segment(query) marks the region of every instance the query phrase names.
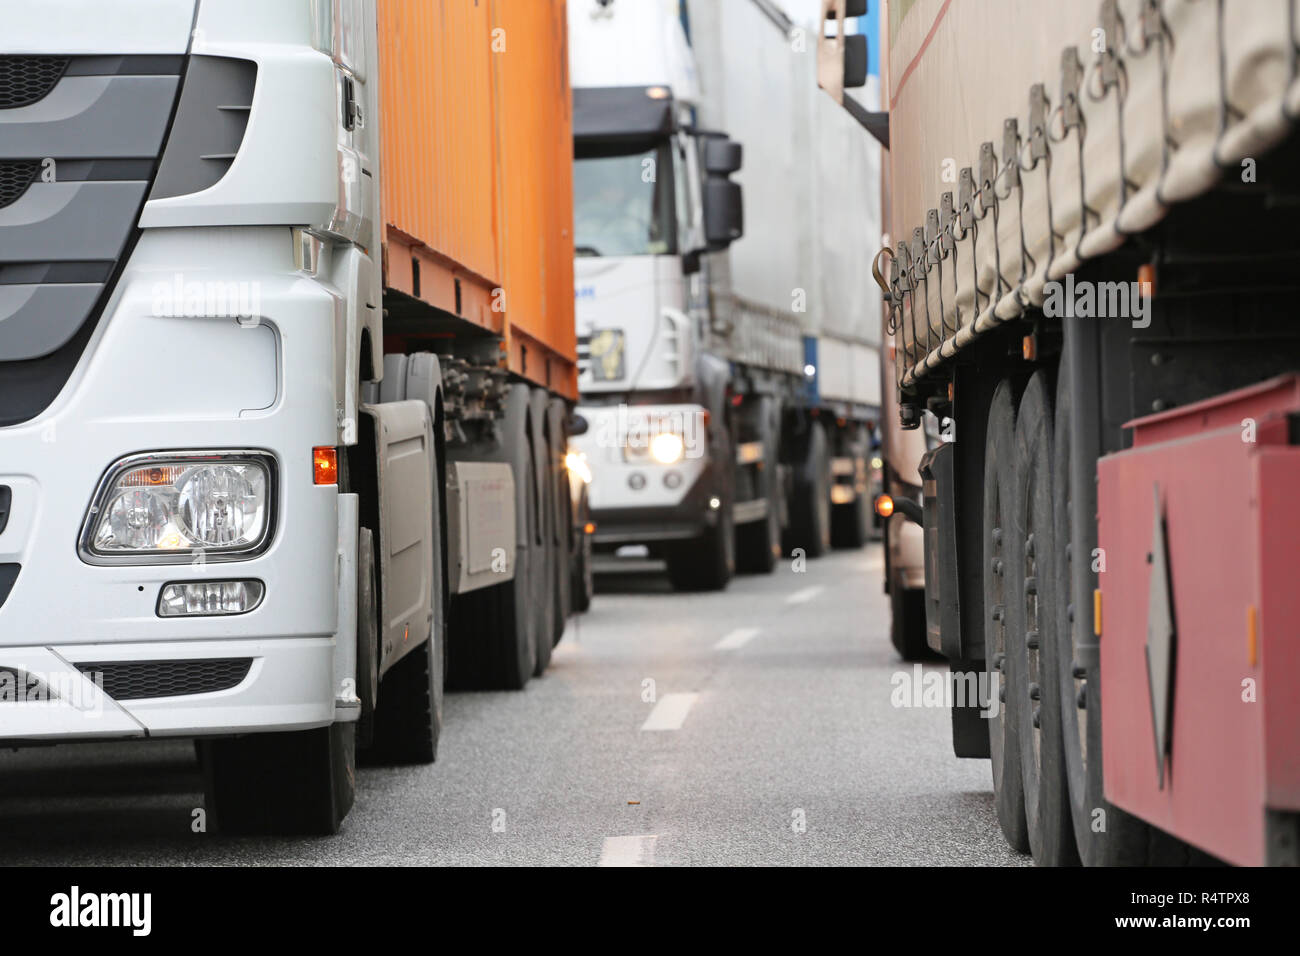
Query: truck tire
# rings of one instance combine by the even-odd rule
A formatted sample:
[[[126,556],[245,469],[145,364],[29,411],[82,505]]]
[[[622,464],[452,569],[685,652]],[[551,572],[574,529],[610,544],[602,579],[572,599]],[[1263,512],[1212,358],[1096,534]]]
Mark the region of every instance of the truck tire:
[[[869,487],[857,492],[857,474],[869,475],[870,442],[865,428],[859,427],[852,449],[855,466],[854,486],[856,492],[854,500],[847,504],[831,505],[831,543],[835,548],[858,549],[866,545],[872,533],[875,515]]]
[[[536,661],[537,610],[533,602],[533,530],[536,526],[535,501],[532,493],[529,415],[529,387],[517,383],[510,388],[505,401],[506,412],[502,432],[506,455],[515,479],[515,505],[517,515],[524,515],[524,539],[516,541],[514,572],[512,580],[461,595],[452,602],[449,634],[451,686],[456,689],[522,689],[533,673]]]
[[[1006,577],[1008,634],[1014,661],[1012,671],[1021,676],[1015,686],[1021,695],[1016,707],[1028,842],[1035,862],[1046,867],[1078,864],[1064,763],[1058,657],[1056,588],[1052,585],[1060,555],[1053,508],[1053,437],[1052,390],[1048,373],[1041,369],[1032,375],[1019,405],[1015,439],[1016,509],[1012,526],[1019,542],[1020,561]]]
[[[553,524],[550,539],[552,543],[547,565],[551,573],[554,598],[554,619],[553,644],[558,645],[564,634],[568,617],[572,614],[573,584],[568,564],[573,532],[572,502],[566,465],[567,440],[564,423],[568,416],[568,410],[562,399],[551,398],[547,405],[548,472],[550,476]]]
[[[331,835],[337,832],[353,803],[355,794],[355,723],[348,722],[304,731],[258,734],[235,738],[200,740],[197,746],[205,784],[205,805],[220,832],[231,835]]]
[[[1053,450],[1053,504],[1059,560],[1053,579],[1056,592],[1058,697],[1061,719],[1063,759],[1076,851],[1084,866],[1114,866],[1147,865],[1151,859],[1166,859],[1171,855],[1167,836],[1108,802],[1104,797],[1101,751],[1100,670],[1095,665],[1080,669],[1076,677],[1076,620],[1072,609],[1092,600],[1092,596],[1073,594],[1072,562],[1075,554],[1091,557],[1096,539],[1076,543],[1072,539],[1071,435],[1073,427],[1069,364],[1063,357],[1058,377]]]
[[[775,569],[781,550],[781,485],[778,466],[780,418],[776,404],[770,398],[759,398],[760,407],[756,417],[760,427],[764,450],[764,458],[759,473],[762,485],[762,494],[767,503],[767,513],[762,521],[749,522],[736,527],[736,569],[738,573],[769,574]]]
[[[667,571],[672,586],[679,591],[716,591],[725,589],[735,572],[735,535],[734,531],[731,445],[727,443],[718,452],[714,460],[720,468],[716,490],[720,505],[717,511],[717,521],[694,539],[674,543],[667,553]]]
[[[891,643],[904,661],[915,662],[934,659],[936,655],[929,649],[926,638],[927,626],[925,616],[924,589],[905,588],[897,578],[890,585],[891,619]]]
[[[577,613],[586,613],[590,608],[594,592],[593,550],[592,537],[585,529],[589,519],[585,489],[581,492],[579,513],[576,517],[575,532],[577,536],[576,551],[573,562],[572,573],[572,592],[573,610]]]
[[[986,437],[982,530],[983,542],[984,653],[988,687],[998,689],[998,711],[988,719],[992,773],[998,822],[1009,845],[1021,853],[1029,850],[1020,755],[1017,706],[1022,696],[1012,654],[1008,653],[1011,637],[1005,609],[1010,598],[1007,570],[1018,567],[1020,559],[1011,522],[1015,511],[1015,475],[1014,471],[1015,415],[1011,382],[1004,380],[997,386],[990,406]]]
[[[558,639],[556,631],[557,578],[556,555],[552,543],[555,518],[553,476],[550,461],[547,423],[549,396],[544,389],[532,388],[530,395],[531,422],[529,450],[531,471],[535,485],[533,490],[534,506],[530,537],[532,550],[530,564],[532,599],[535,633],[534,676],[541,676],[549,665],[553,648]]]
[[[827,438],[821,422],[814,420],[810,425],[801,459],[796,464],[794,485],[790,509],[791,525],[786,546],[787,552],[801,547],[808,558],[818,558],[830,549],[830,466]]]

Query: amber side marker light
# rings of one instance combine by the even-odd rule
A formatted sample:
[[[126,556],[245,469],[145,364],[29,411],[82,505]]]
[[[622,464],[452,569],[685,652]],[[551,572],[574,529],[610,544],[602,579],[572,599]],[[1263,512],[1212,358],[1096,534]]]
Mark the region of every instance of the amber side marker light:
[[[596,526],[594,522],[587,522],[584,527],[584,532],[588,535],[594,534],[595,529],[596,531]]]
[[[875,507],[876,513],[882,517],[887,518],[891,516],[894,512],[894,501],[890,495],[884,494],[876,499]]]
[[[337,485],[338,475],[337,448],[330,446],[323,446],[313,448],[313,461],[314,481],[315,485]]]

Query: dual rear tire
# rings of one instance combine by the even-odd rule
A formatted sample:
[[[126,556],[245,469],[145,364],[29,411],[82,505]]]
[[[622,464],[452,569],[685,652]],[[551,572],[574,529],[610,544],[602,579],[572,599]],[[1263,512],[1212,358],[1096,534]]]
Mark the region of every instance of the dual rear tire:
[[[1030,377],[1017,407],[1011,381],[1000,382],[992,400],[986,433],[984,507],[984,635],[987,672],[999,691],[1000,714],[988,721],[998,819],[1008,843],[1042,865],[1169,865],[1194,861],[1198,855],[1181,842],[1106,802],[1102,778],[1099,656],[1081,649],[1083,613],[1076,613],[1093,595],[1076,592],[1073,561],[1090,560],[1096,543],[1094,522],[1083,522],[1089,540],[1075,541],[1072,531],[1077,492],[1071,474],[1073,420],[1068,365],[1064,360],[1055,384],[1050,370],[1040,369]]]

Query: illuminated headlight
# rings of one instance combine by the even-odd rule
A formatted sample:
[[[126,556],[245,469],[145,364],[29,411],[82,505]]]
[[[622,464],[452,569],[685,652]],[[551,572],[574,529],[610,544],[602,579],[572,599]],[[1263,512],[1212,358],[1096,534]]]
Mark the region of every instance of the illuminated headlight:
[[[268,544],[271,528],[274,474],[271,457],[261,453],[229,452],[193,452],[134,456],[114,464],[101,484],[88,514],[82,540],[82,555],[89,560],[171,563],[191,560],[191,552],[200,552],[206,560],[233,560],[258,554]]]
[[[568,471],[586,484],[591,484],[593,477],[586,454],[579,451],[569,451],[566,455],[565,464]]]
[[[243,581],[209,581],[166,584],[161,591],[157,611],[159,617],[198,616],[221,616],[247,613],[260,605],[264,594],[264,585],[261,581],[247,580]]]
[[[683,458],[685,448],[683,439],[680,435],[670,432],[664,432],[656,435],[652,438],[649,446],[651,455],[657,462],[666,465],[675,464]]]

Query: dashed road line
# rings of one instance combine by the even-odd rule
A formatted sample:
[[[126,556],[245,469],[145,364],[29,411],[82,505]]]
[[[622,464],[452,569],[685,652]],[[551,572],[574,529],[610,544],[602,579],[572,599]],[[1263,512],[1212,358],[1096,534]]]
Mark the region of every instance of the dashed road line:
[[[742,647],[761,631],[757,628],[738,628],[728,633],[713,646],[715,650],[733,650]]]
[[[626,867],[653,866],[657,835],[629,835],[625,836],[606,837],[603,842],[601,853],[598,865],[604,867]]]
[[[695,693],[670,693],[662,696],[658,701],[641,727],[641,731],[660,731],[677,730],[681,728],[688,714],[699,695]]]
[[[823,586],[818,585],[804,588],[787,596],[786,601],[787,604],[800,604],[809,602],[824,590]]]

